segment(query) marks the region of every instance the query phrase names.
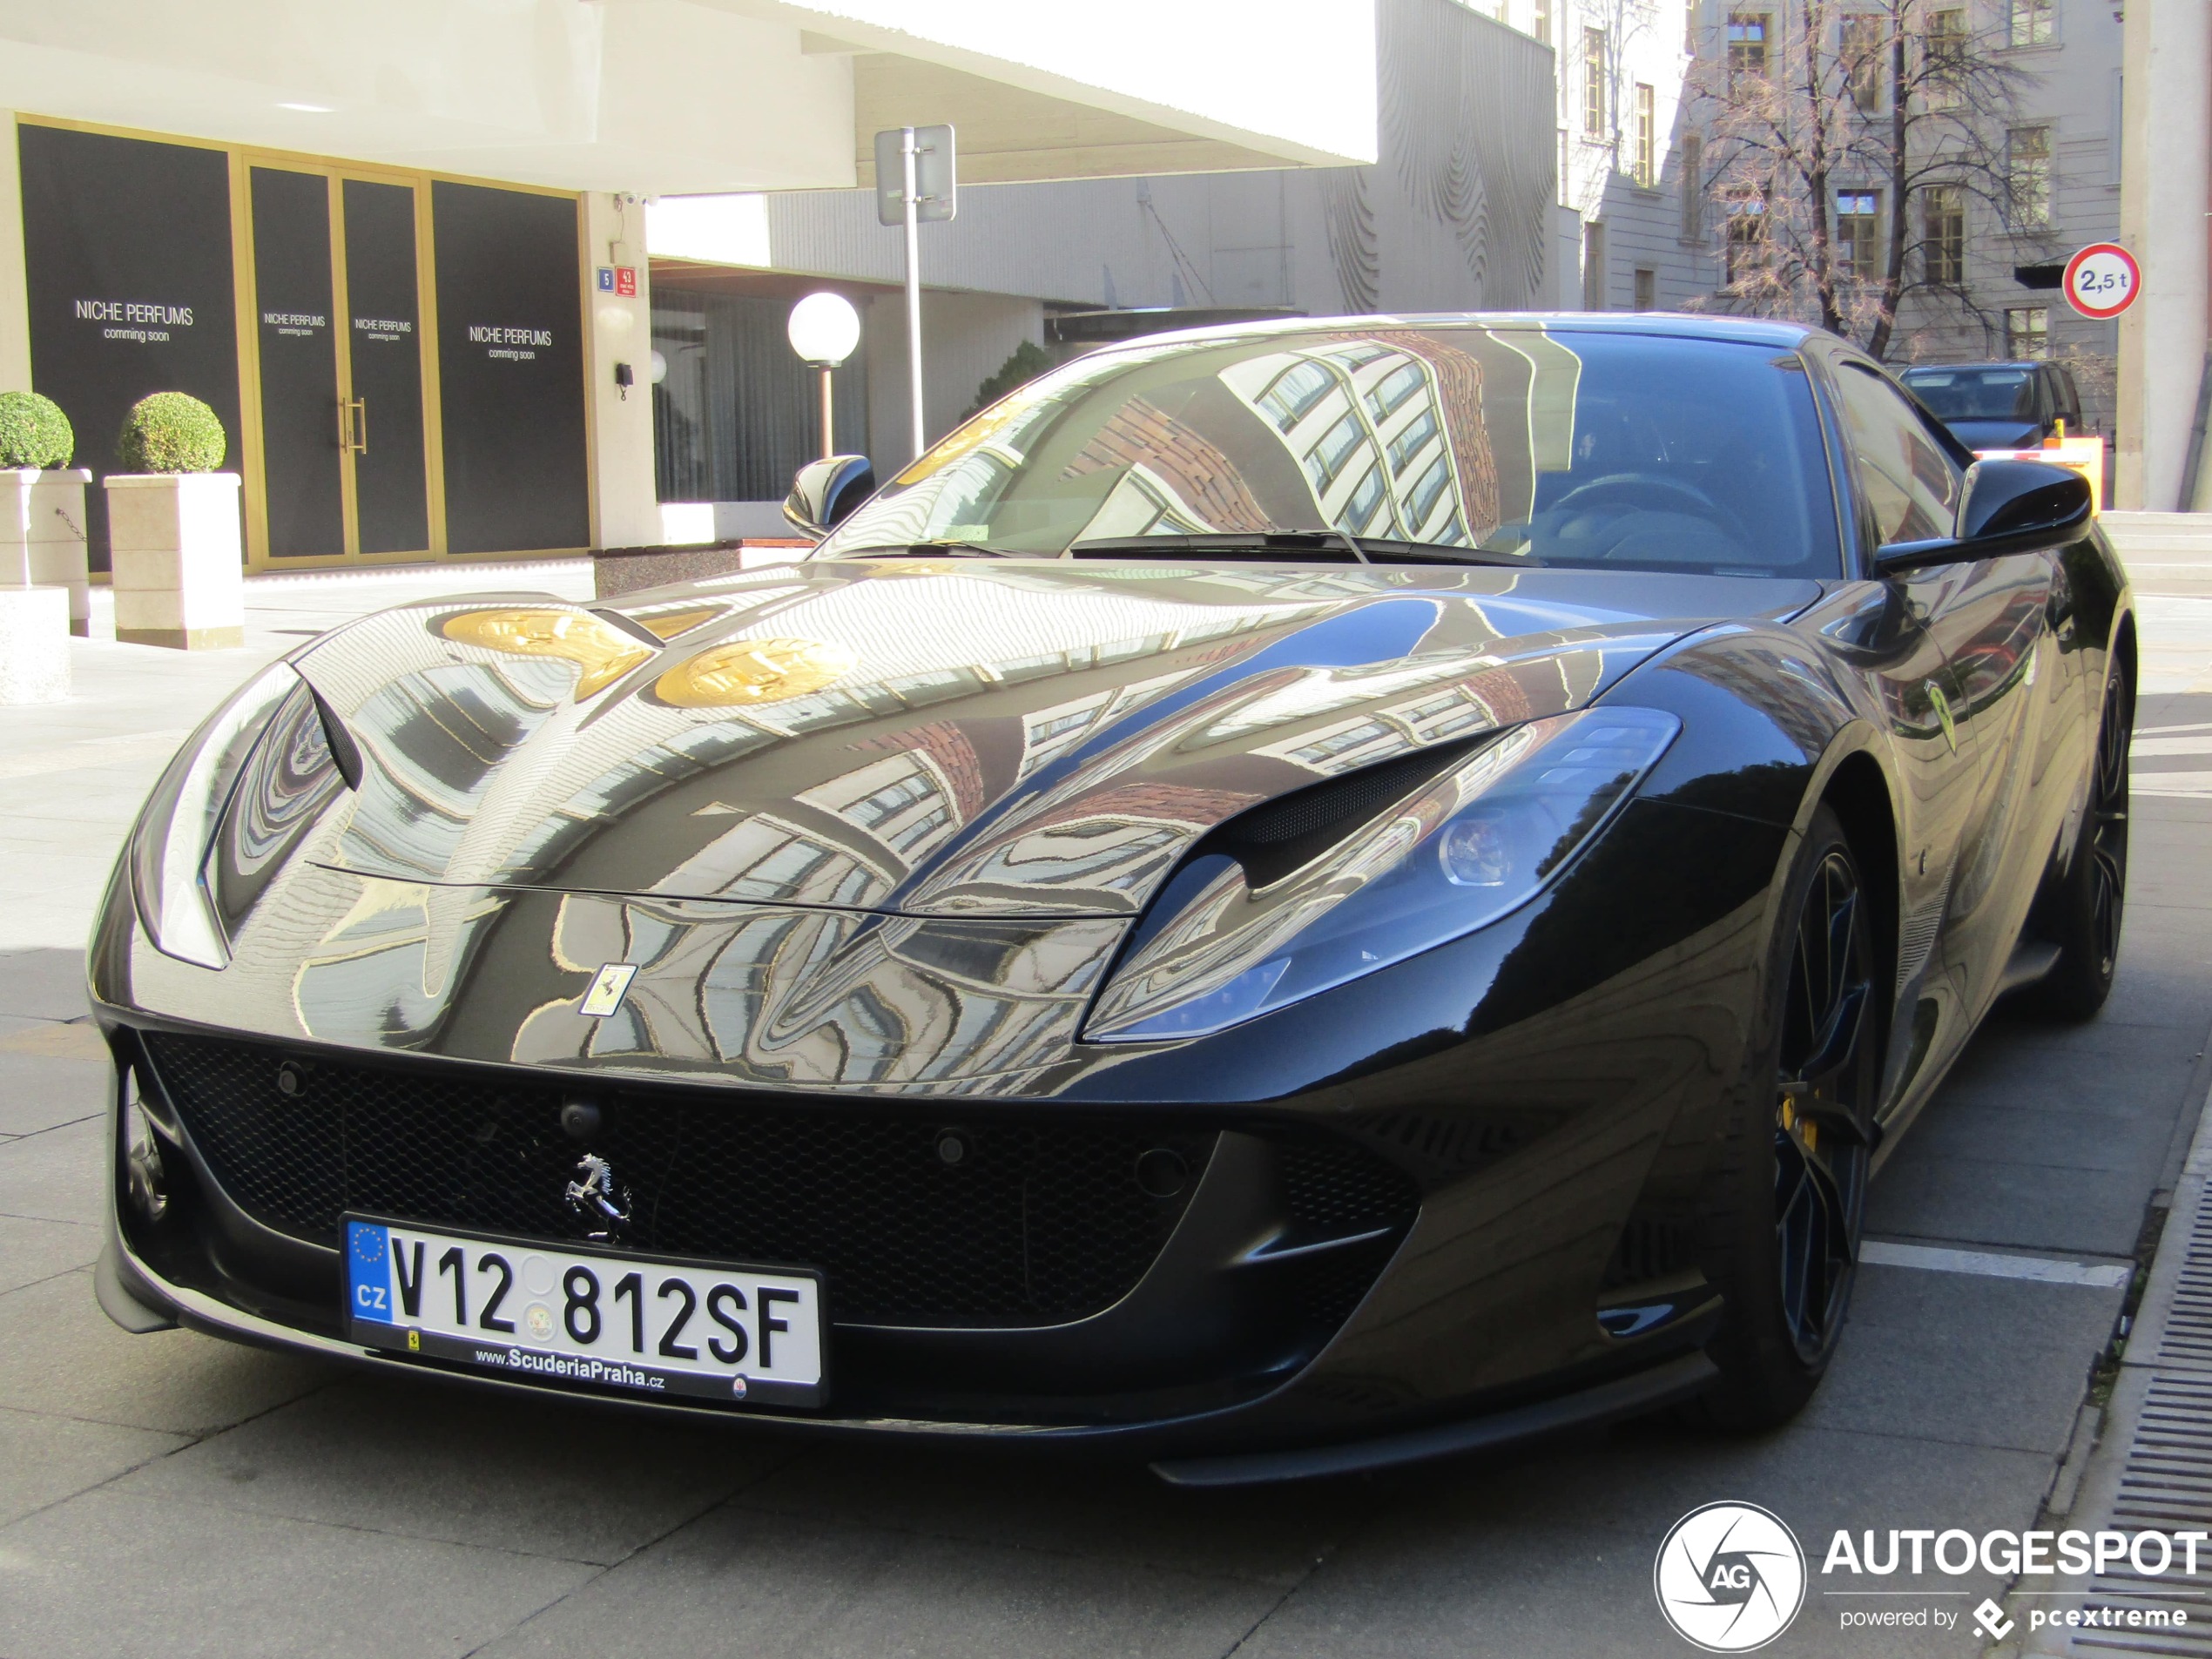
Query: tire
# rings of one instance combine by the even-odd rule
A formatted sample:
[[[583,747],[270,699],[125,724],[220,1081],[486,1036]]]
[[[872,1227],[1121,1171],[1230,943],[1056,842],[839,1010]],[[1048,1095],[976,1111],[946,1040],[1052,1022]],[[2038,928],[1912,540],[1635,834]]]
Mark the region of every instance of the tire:
[[[1870,1161],[1872,1107],[1878,1089],[1882,1032],[1871,897],[1841,822],[1825,804],[1817,809],[1792,861],[1767,958],[1759,1022],[1706,1190],[1704,1270],[1723,1298],[1723,1324],[1707,1348],[1722,1374],[1694,1413],[1717,1427],[1750,1432],[1786,1422],[1811,1399],[1835,1352],[1854,1282]]]
[[[2044,979],[2023,995],[2031,1011],[2054,1020],[2080,1023],[2096,1016],[2109,995],[2114,976],[2124,912],[2128,846],[2128,757],[2132,727],[2132,694],[2125,666],[2115,660],[2109,671],[2100,719],[2088,804],[2080,838],[2047,916],[2045,933],[2060,948],[2059,960]]]

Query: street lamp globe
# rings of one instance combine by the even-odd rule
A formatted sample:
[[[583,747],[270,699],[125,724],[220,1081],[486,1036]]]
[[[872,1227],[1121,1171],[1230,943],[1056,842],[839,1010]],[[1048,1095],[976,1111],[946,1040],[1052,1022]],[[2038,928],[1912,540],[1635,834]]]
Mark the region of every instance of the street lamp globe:
[[[805,296],[792,308],[787,325],[788,339],[795,353],[806,363],[818,368],[835,368],[852,354],[860,339],[860,320],[855,307],[841,293],[819,292]]]

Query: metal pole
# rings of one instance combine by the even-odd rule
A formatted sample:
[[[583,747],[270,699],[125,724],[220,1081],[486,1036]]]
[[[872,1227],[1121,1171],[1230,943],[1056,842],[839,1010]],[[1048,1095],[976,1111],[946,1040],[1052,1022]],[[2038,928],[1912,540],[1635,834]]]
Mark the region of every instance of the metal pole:
[[[924,411],[918,228],[918,147],[915,130],[910,126],[902,129],[901,148],[904,169],[904,229],[906,249],[906,292],[913,456],[919,458],[926,446]]]
[[[833,368],[827,364],[819,365],[820,395],[820,436],[822,458],[828,459],[834,452],[833,408]]]

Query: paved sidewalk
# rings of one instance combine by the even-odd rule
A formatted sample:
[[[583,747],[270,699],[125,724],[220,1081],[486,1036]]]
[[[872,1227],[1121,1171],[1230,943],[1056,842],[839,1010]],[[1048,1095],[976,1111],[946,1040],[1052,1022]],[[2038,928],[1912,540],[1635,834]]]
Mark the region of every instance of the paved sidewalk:
[[[1814,1555],[1813,1595],[1774,1655],[1975,1655],[1981,1644],[1963,1611],[2004,1586],[1989,1576],[1888,1580],[1954,1622],[1841,1635],[1844,1602],[1824,1595],[1817,1562],[1835,1528],[2024,1527],[2070,1503],[2083,1453],[2081,1406],[2121,1303],[2117,1285],[1988,1274],[2047,1261],[2124,1270],[2204,1094],[2212,1001],[2212,590],[2147,599],[2133,885],[2119,988],[2102,1020],[2074,1029],[1993,1020],[1873,1185],[1870,1229],[1892,1247],[1865,1268],[1843,1353],[1813,1406],[1781,1433],[1730,1441],[1651,1421],[1502,1459],[1258,1494],[1177,1492],[1129,1467],[801,1443],[760,1432],[648,1423],[554,1399],[515,1406],[435,1384],[239,1348],[184,1332],[126,1338],[92,1304],[105,1070],[83,1015],[78,916],[159,753],[118,760],[92,746],[180,731],[221,691],[224,673],[165,656],[162,678],[93,643],[82,725],[0,724],[0,765],[27,751],[15,733],[64,728],[76,765],[20,775],[48,792],[28,814],[0,794],[0,836],[42,813],[77,829],[28,849],[29,883],[0,902],[6,937],[60,948],[0,953],[0,1655],[671,1654],[1040,1656],[1653,1656],[1680,1652],[1650,1602],[1653,1551],[1677,1516],[1712,1500],[1744,1499],[1780,1513]],[[317,626],[309,594],[277,607],[256,590],[257,648],[220,664],[232,680],[280,647],[273,626]],[[34,940],[23,894],[50,907]]]

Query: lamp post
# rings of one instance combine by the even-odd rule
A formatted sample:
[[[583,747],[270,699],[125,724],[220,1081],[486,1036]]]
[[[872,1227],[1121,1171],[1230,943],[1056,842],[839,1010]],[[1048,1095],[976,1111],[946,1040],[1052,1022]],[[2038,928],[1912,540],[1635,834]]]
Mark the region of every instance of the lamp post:
[[[802,298],[792,309],[787,324],[787,337],[796,354],[819,371],[821,455],[826,459],[834,452],[832,372],[848,357],[859,341],[860,325],[857,310],[843,295],[832,292],[819,292]]]

